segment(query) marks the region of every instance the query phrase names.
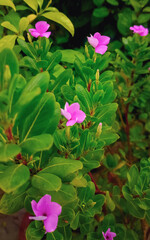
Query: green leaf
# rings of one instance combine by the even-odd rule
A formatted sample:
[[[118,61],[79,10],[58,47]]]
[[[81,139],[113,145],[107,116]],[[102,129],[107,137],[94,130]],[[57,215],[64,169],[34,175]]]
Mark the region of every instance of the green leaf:
[[[18,154],[21,150],[21,149],[18,145],[14,144],[7,144],[0,147],[0,162],[5,162],[10,160],[10,158],[12,158]]]
[[[148,13],[144,13],[146,14],[140,14],[138,18],[138,23],[140,23],[140,24],[148,22],[150,19],[150,14]]]
[[[112,125],[112,121],[114,121],[115,117],[115,113],[118,107],[119,106],[115,103],[110,103],[112,104],[108,104],[98,107],[97,108],[95,114],[96,118],[98,118],[98,122],[105,122],[109,125]]]
[[[106,1],[112,5],[117,6],[119,5],[119,4],[117,0],[108,0]]]
[[[70,87],[72,86],[64,85],[61,87],[61,91],[62,93],[65,98],[65,100],[69,101],[73,101],[75,94],[74,90]]]
[[[85,62],[85,58],[83,54],[80,52],[73,50],[69,50],[71,49],[67,50],[69,49],[65,50],[61,50],[62,56],[62,60],[60,61],[70,63],[74,63],[74,62],[77,56],[79,58],[81,62]]]
[[[93,14],[94,17],[101,18],[107,17],[109,14],[109,12],[107,8],[105,7],[102,7],[94,9]]]
[[[49,93],[45,93],[45,94],[33,112],[26,117],[22,131],[22,138],[20,139],[25,139],[22,141],[24,141],[29,137],[39,135],[46,132],[46,131],[49,127],[49,123],[54,113],[55,105],[55,98],[53,94]]]
[[[33,1],[29,0],[23,0],[26,4],[32,8],[36,13],[38,8],[38,4],[37,0],[31,0]]]
[[[78,84],[76,86],[76,93],[78,98],[81,102],[88,113],[90,113],[90,111],[92,107],[92,103],[90,95],[88,91],[82,86]]]
[[[5,214],[12,214],[18,211],[24,207],[24,201],[26,194],[26,190],[28,186],[28,184],[25,184],[25,187],[24,185],[17,190],[17,191],[10,193],[6,194],[8,193],[3,194],[3,195],[0,201],[0,213]]]
[[[19,26],[19,30],[21,33],[26,30],[29,24],[29,21],[27,17],[23,17],[20,19]]]
[[[94,4],[99,7],[100,6],[104,3],[105,0],[93,0]]]
[[[62,227],[63,227],[71,223],[71,222],[74,218],[75,217],[75,213],[73,209],[72,208],[64,207],[62,209],[61,215],[59,217],[59,226]]]
[[[21,48],[21,49],[26,55],[32,57],[30,58],[36,59],[36,51],[33,46],[31,46],[28,42],[27,44],[24,40],[20,39],[17,39],[18,43]]]
[[[129,33],[129,29],[132,24],[132,10],[128,8],[125,8],[122,13],[119,13],[118,16],[117,26],[120,33],[125,36],[126,35]]]
[[[4,36],[1,40],[0,38],[0,51],[4,49],[6,46],[11,49],[14,47],[17,36],[18,35],[6,35],[8,36]]]
[[[47,88],[48,88],[49,76],[48,72],[43,72],[38,74],[31,79],[25,87],[20,96],[17,102],[14,107],[13,112],[18,111],[18,109],[24,105],[28,104],[34,97],[45,92],[46,92]],[[35,96],[34,94],[35,92]]]
[[[106,201],[108,208],[112,211],[116,210],[115,209],[115,205],[114,202],[111,198],[108,191],[106,191]]]
[[[18,33],[18,31],[15,26],[10,23],[11,22],[5,21],[2,23],[1,22],[1,26],[2,26],[16,33]]]
[[[59,92],[60,92],[60,88],[61,86],[66,84],[67,80],[68,82],[72,76],[72,70],[70,69],[68,69],[66,70],[59,75],[52,86],[50,87],[50,91],[54,92],[55,94]]]
[[[9,167],[4,171],[0,175],[0,188],[4,191],[8,193],[9,193],[15,190],[24,184],[28,181],[30,177],[30,173],[28,168],[24,165],[20,164],[16,164],[14,165]]]
[[[128,173],[127,172],[127,177],[130,190],[132,190],[136,184],[137,182],[137,180],[139,176],[139,171],[136,165],[133,165],[130,169]]]
[[[128,210],[131,215],[137,218],[143,219],[145,214],[145,211],[138,206],[136,204],[134,200],[130,201],[128,199],[127,204]]]
[[[43,2],[45,0],[37,0],[38,4],[40,6],[40,10],[42,8]]]
[[[32,138],[27,138],[27,140],[21,144],[20,143],[20,147],[23,148],[21,149],[30,155],[35,154],[37,152],[41,151],[48,150],[52,147],[53,143],[53,137],[49,134],[40,134],[42,135],[31,137]]]
[[[30,223],[26,231],[26,240],[41,240],[43,237],[45,233],[46,232],[42,229],[44,228],[38,229],[37,229],[35,225],[35,221],[34,221]]]
[[[62,179],[66,177],[66,176],[75,172],[79,170],[80,168],[81,170],[83,166],[81,162],[76,160],[67,159],[63,158],[55,157],[50,161],[50,164],[40,172],[43,173],[49,173],[54,174],[58,176]]]
[[[150,7],[145,7],[143,10],[143,12],[150,12]]]
[[[72,202],[76,199],[77,199],[77,194],[76,190],[72,185],[66,184],[62,184],[61,188],[56,192],[51,192],[49,193],[51,196],[53,200],[54,201],[55,201],[63,206],[68,204]]]
[[[63,235],[56,230],[54,232],[48,233],[47,232],[46,240],[64,240]]]
[[[3,90],[3,88],[4,85],[9,84],[4,82],[4,66],[8,65],[9,67],[11,78],[11,80],[14,76],[14,75],[19,73],[19,69],[18,62],[17,58],[13,51],[8,48],[4,48],[2,52],[0,54],[0,73],[1,71],[0,78],[0,85]],[[8,46],[8,43],[7,44]]]
[[[74,35],[74,27],[72,23],[67,16],[60,12],[48,12],[43,14],[42,15],[42,16],[60,24],[70,32],[73,37]]]
[[[13,8],[14,11],[16,11],[16,9],[14,3],[10,0],[0,0],[0,5],[4,6],[8,6],[12,8]]]
[[[54,67],[54,66],[60,62],[62,57],[62,55],[60,51],[56,51],[56,52],[52,54],[53,55],[49,57],[51,58],[48,58],[49,65],[48,66],[46,70],[49,71],[51,71]]]
[[[31,182],[33,187],[44,190],[49,191],[58,191],[61,187],[61,179],[57,176],[53,174],[40,172],[39,173],[33,176]]]

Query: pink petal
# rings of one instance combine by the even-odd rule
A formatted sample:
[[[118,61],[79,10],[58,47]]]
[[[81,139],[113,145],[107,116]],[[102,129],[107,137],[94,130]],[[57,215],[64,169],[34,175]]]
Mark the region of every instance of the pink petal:
[[[50,26],[46,21],[40,21],[36,23],[35,26],[35,27],[38,33],[39,32],[41,34],[46,32]]]
[[[72,119],[71,118],[71,114],[68,112],[62,109],[61,110],[61,115],[62,115],[68,120]]]
[[[35,200],[32,200],[31,203],[32,209],[34,213],[36,216],[40,216],[40,213],[37,208],[37,204]]]
[[[40,33],[35,29],[29,29],[29,31],[33,37],[38,38],[40,35]]]
[[[51,32],[46,32],[39,35],[42,37],[44,37],[49,38],[49,37],[51,34]]]
[[[87,37],[89,44],[95,48],[95,46],[96,48],[98,44],[98,40],[94,37],[91,35],[91,37]]]
[[[116,237],[116,233],[112,232],[111,231],[111,235],[113,238]]]
[[[54,215],[52,214],[56,215],[60,215],[62,210],[61,204],[60,206],[59,204],[55,202],[52,202],[50,203],[51,213],[49,214]]]
[[[74,120],[69,120],[66,124],[66,126],[72,126],[77,122]]]
[[[47,216],[39,216],[35,217],[33,216],[29,216],[29,219],[32,220],[36,220],[40,221],[48,219],[47,218]]]
[[[58,216],[56,215],[51,215],[45,220],[44,221],[44,225],[47,233],[48,232],[52,232],[56,230],[58,222]]]
[[[67,101],[64,108],[66,112],[67,111],[69,107],[69,103]]]
[[[95,37],[99,42],[99,40],[101,36],[102,35],[98,32],[97,31],[94,35],[94,39]]]
[[[41,216],[46,215],[47,217],[50,213],[51,207],[50,208],[51,200],[51,196],[47,194],[43,196],[39,201],[37,205],[37,210],[39,211],[40,215]]]
[[[79,103],[74,103],[70,105],[67,109],[67,111],[71,114],[79,110],[80,108],[80,107]]]
[[[101,46],[96,47],[95,52],[97,53],[104,54],[107,50],[108,47],[104,45],[99,45]]]
[[[105,36],[101,36],[99,39],[99,44],[104,45],[105,45],[109,44],[110,40],[110,37]]]
[[[79,110],[77,113],[76,123],[77,121],[77,123],[81,123],[85,120],[86,116],[86,115],[83,111]]]

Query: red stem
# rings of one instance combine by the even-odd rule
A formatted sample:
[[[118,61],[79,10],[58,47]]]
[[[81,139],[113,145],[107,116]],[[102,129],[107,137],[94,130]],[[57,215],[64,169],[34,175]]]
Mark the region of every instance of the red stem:
[[[95,181],[91,172],[88,173],[91,178],[91,179],[95,186],[95,194],[101,194],[106,195],[106,193],[105,192],[100,190],[97,185]]]

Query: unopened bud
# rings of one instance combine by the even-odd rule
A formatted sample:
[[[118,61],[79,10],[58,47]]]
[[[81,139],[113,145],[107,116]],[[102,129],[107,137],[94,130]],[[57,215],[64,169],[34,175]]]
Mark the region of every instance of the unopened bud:
[[[66,128],[66,135],[69,141],[70,137],[70,127],[68,125]]]
[[[4,72],[4,76],[3,74],[4,80],[4,87],[7,88],[8,86],[9,81],[11,78],[11,73],[9,65],[5,65]]]
[[[101,135],[102,129],[102,123],[100,122],[97,128],[96,137],[99,137]]]
[[[85,52],[88,58],[90,58],[90,55],[89,54],[87,45],[85,45]]]
[[[97,69],[96,74],[96,83],[98,86],[99,80],[99,69]]]
[[[31,37],[29,33],[27,33],[27,37],[29,42],[32,43],[32,41]]]

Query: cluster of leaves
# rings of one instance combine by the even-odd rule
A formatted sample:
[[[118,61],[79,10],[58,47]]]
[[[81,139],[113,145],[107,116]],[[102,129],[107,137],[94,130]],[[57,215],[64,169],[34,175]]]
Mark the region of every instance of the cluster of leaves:
[[[0,54],[1,70],[0,91],[0,123],[1,127],[0,138],[0,159],[1,163],[0,184],[1,189],[5,192],[0,202],[0,212],[4,214],[11,214],[24,207],[32,214],[31,202],[34,198],[37,202],[44,194],[50,194],[53,200],[62,205],[62,213],[59,220],[58,230],[51,234],[47,234],[47,239],[51,238],[68,239],[72,238],[72,230],[80,229],[80,234],[82,238],[89,233],[84,228],[84,224],[87,228],[91,223],[96,221],[93,216],[102,214],[102,207],[106,199],[103,194],[95,195],[95,186],[88,174],[90,170],[99,166],[104,152],[104,147],[116,141],[118,137],[113,128],[117,107],[117,103],[112,103],[116,95],[113,88],[113,72],[103,70],[108,66],[109,60],[109,53],[104,56],[95,56],[94,52],[92,48],[86,49],[87,56],[79,52],[71,50],[67,50],[57,51],[53,53],[49,52],[51,44],[47,38],[42,39],[28,43],[22,39],[18,39],[18,43],[19,63],[13,51],[9,49],[2,50]],[[67,100],[70,104],[74,102],[79,102],[82,110],[86,113],[86,119],[84,123],[76,125],[70,128],[66,127],[66,120],[60,116],[60,104],[62,108]],[[43,226],[33,222],[29,226],[26,235],[27,239],[41,239],[44,235]],[[97,127],[101,121],[103,125],[102,133],[98,133]],[[21,51],[28,56],[22,57]]]
[[[150,9],[148,0],[139,1],[133,0],[121,0],[123,1],[115,0],[81,0],[73,1],[65,0],[65,4],[60,0],[56,0],[54,4],[60,8],[64,13],[66,13],[73,23],[78,34],[75,36],[75,40],[71,40],[68,35],[69,34],[64,33],[63,35],[58,33],[58,38],[57,42],[60,43],[68,42],[72,41],[75,46],[80,47],[80,42],[83,37],[82,43],[85,41],[85,36],[95,32],[99,29],[103,33],[109,36],[118,42],[121,36],[128,36],[130,32],[129,27],[135,24],[139,25],[141,24],[147,26],[147,23],[150,19]]]
[[[4,6],[1,12],[2,16],[5,12],[7,19],[2,18],[1,35],[6,33],[4,27],[10,30],[0,41],[0,154],[0,187],[4,193],[0,201],[0,212],[4,214],[12,214],[25,207],[29,213],[33,214],[31,203],[33,199],[37,201],[44,195],[48,194],[52,196],[52,201],[58,202],[62,207],[62,212],[59,218],[58,228],[55,232],[45,235],[42,222],[35,221],[30,223],[26,235],[27,240],[54,239],[62,240],[81,239],[96,240],[102,238],[102,232],[109,228],[118,235],[114,239],[137,240],[147,237],[146,229],[150,223],[150,215],[149,172],[150,162],[148,158],[149,136],[149,119],[150,113],[149,109],[150,91],[149,64],[150,52],[148,47],[149,37],[134,36],[121,39],[122,50],[116,49],[111,55],[109,51],[103,55],[96,54],[91,46],[86,45],[85,50],[63,50],[51,51],[51,42],[45,38],[41,38],[34,42],[28,34],[28,43],[25,39],[24,31],[30,27],[30,23],[37,18],[43,19],[46,17],[59,23],[73,34],[73,28],[68,18],[53,7],[48,7],[51,2],[26,0],[21,5],[16,1],[5,0],[5,3],[1,0],[0,4]],[[61,116],[60,108],[64,108],[66,101],[70,104],[77,102],[86,115],[85,121],[81,124],[76,124],[71,127],[66,127],[66,119]],[[148,1],[125,1],[124,4],[134,7],[137,19],[145,8]],[[119,1],[104,1],[93,1],[98,6],[97,11],[110,4],[118,6]],[[4,49],[8,36],[14,38],[9,48]],[[92,170],[98,168],[98,177],[96,182]],[[110,49],[114,50],[118,46],[114,44]],[[119,132],[120,138],[116,144],[118,136],[115,132]],[[118,110],[117,121],[115,120],[117,108]],[[98,126],[101,121],[102,129]],[[20,11],[19,15],[14,10]],[[10,6],[14,9],[10,11]],[[55,19],[51,17],[55,15]]]
[[[4,1],[6,0],[1,0],[0,2],[0,6],[2,6],[1,10],[0,11],[0,37],[4,36],[3,37],[0,41],[0,50],[2,50],[6,45],[7,44],[9,48],[13,48],[15,44],[15,42],[17,38],[25,40],[24,35],[24,31],[29,29],[30,27],[31,29],[31,24],[33,21],[44,20],[53,21],[61,25],[70,32],[73,37],[74,33],[74,27],[72,23],[66,15],[65,15],[56,8],[50,6],[52,2],[51,0],[46,3],[46,1],[40,0],[33,0],[15,1],[13,2],[10,0]],[[15,7],[15,3],[16,1],[16,6]]]

